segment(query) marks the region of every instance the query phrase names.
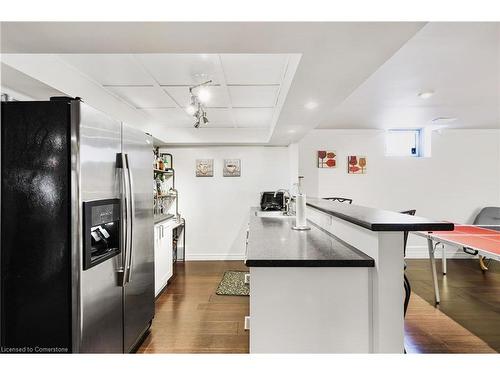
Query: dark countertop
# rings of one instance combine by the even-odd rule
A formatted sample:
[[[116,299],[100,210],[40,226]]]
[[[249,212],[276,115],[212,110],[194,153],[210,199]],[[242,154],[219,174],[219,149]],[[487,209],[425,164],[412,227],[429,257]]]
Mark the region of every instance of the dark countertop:
[[[396,212],[373,208],[329,201],[319,198],[307,198],[307,205],[328,214],[373,231],[445,231],[454,229],[454,224],[448,222],[438,221],[417,216],[412,216]]]
[[[250,267],[374,267],[374,260],[370,257],[339,239],[309,222],[312,230],[304,231],[297,231],[290,229],[295,223],[295,218],[291,217],[282,218],[270,217],[259,217],[255,216],[256,209],[252,209],[250,213],[249,233],[247,249],[246,265]]]

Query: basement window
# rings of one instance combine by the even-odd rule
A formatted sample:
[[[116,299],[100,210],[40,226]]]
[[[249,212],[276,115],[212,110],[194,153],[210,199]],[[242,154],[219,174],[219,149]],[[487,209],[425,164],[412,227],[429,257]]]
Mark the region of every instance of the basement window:
[[[405,157],[410,156],[415,157],[419,157],[423,156],[422,147],[422,133],[421,129],[392,129],[387,131],[386,136],[386,148],[385,152],[386,156],[394,156]]]

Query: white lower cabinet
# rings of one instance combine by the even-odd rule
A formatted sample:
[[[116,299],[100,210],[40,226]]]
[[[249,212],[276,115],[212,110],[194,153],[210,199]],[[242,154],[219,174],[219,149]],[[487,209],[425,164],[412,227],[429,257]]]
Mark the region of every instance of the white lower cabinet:
[[[172,228],[166,224],[159,223],[155,225],[154,232],[154,253],[155,261],[154,259],[155,269],[155,297],[159,295],[163,288],[167,285],[168,281],[173,275],[173,257],[172,234]]]
[[[373,332],[378,323],[372,320],[372,269],[368,267],[250,267],[250,317],[245,318],[245,329],[249,329],[250,353],[367,353],[374,352],[373,343]]]

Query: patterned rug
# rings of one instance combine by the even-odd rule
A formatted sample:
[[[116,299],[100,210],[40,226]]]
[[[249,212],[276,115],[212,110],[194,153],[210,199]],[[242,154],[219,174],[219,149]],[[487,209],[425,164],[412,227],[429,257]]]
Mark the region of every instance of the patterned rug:
[[[245,274],[249,272],[245,271],[226,271],[216,291],[216,295],[242,296],[249,296],[249,285],[244,283]]]

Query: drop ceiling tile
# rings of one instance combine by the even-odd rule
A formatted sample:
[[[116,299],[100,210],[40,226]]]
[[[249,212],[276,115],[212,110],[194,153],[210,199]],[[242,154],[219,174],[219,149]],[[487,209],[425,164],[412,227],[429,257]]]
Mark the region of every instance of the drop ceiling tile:
[[[268,128],[270,125],[273,117],[274,109],[272,108],[234,108],[233,112],[237,126],[238,127]]]
[[[234,123],[233,118],[229,109],[223,108],[207,108],[206,113],[207,111],[207,117],[209,121],[208,128],[219,128],[234,127]]]
[[[207,86],[203,89],[205,89],[210,93],[210,97],[206,105],[208,107],[229,107],[230,103],[228,94],[226,88],[222,86]],[[191,101],[190,98],[189,87],[179,87],[165,86],[161,88],[163,88],[180,106],[185,107],[189,105]]]
[[[194,121],[193,121],[192,117],[185,113],[182,109],[176,108],[155,108],[153,109],[140,109],[145,113],[151,116],[155,123],[163,125],[170,127],[188,127],[193,126]]]
[[[248,84],[252,85],[263,84],[281,84],[288,57],[286,54],[221,54],[220,56],[227,84]]]
[[[102,85],[147,85],[155,83],[152,78],[137,61],[133,56],[124,54],[66,54],[58,56],[83,73]]]
[[[143,66],[144,66],[160,85],[194,85],[210,79],[216,83],[220,83],[221,70],[218,55],[214,54],[141,54],[136,56]]]
[[[277,98],[279,91],[279,86],[229,86],[228,88],[233,108],[234,107],[275,107]]]
[[[137,108],[157,108],[176,107],[175,103],[161,88],[157,87],[120,86],[109,86],[105,88],[114,93]]]

